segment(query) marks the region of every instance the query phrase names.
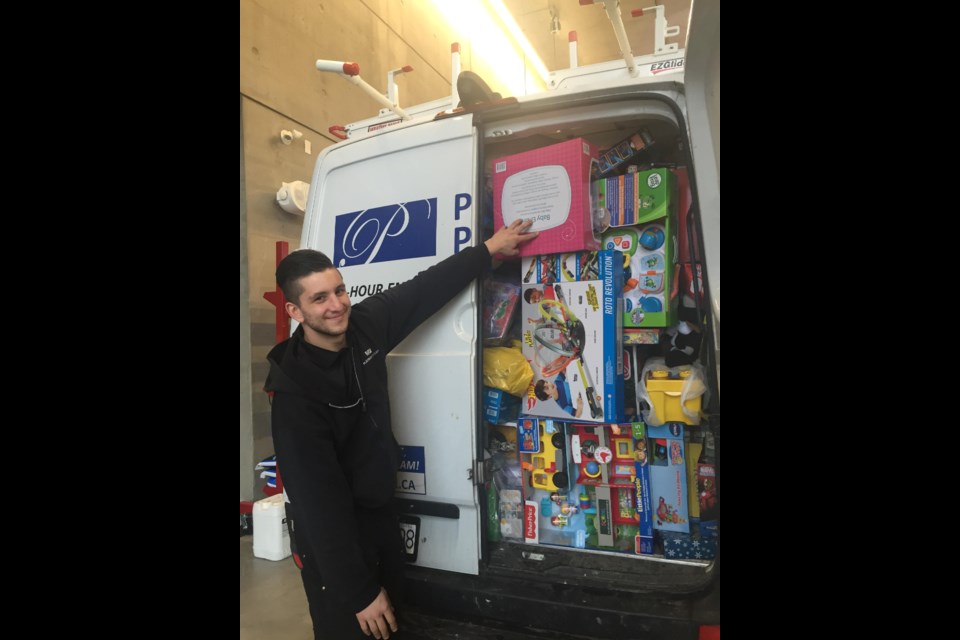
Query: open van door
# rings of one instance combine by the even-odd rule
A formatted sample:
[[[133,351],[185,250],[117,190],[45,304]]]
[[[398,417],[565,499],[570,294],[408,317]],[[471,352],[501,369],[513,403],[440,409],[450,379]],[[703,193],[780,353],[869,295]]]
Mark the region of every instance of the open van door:
[[[697,189],[696,197],[699,207],[704,255],[699,257],[708,276],[704,283],[709,289],[713,333],[717,400],[719,400],[720,374],[720,4],[718,0],[697,0],[692,3],[685,66],[685,82],[688,122]]]
[[[301,246],[326,252],[340,271],[353,303],[407,280],[466,246],[475,246],[476,212],[477,138],[470,114],[437,122],[389,125],[390,135],[370,135],[329,146],[318,159],[313,176]],[[387,358],[393,430],[404,455],[398,475],[397,496],[401,506],[401,530],[409,560],[419,566],[477,575],[480,555],[480,513],[473,473],[476,450],[477,393],[479,364],[477,358],[478,288],[471,285],[403,341]]]

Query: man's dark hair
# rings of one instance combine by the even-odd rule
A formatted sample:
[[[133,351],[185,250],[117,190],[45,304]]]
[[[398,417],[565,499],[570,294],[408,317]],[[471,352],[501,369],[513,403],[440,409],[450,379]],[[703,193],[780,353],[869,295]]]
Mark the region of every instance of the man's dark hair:
[[[307,249],[301,249],[288,254],[280,263],[276,270],[276,280],[278,285],[282,290],[287,301],[299,305],[299,299],[304,289],[299,283],[300,279],[316,272],[321,272],[334,267],[332,261],[323,253],[315,250]]]
[[[542,379],[537,381],[534,388],[535,394],[538,399],[542,401],[546,401],[549,397],[546,392],[544,388],[546,380]]]
[[[534,288],[530,288],[526,290],[525,290],[523,296],[524,294],[524,298],[527,303],[531,303],[531,299],[533,291],[539,291],[538,289]]]

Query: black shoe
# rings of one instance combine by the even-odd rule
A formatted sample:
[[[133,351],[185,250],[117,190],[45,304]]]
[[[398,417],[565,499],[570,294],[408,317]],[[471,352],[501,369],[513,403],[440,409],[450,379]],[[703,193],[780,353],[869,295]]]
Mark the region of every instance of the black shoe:
[[[458,75],[457,82],[457,91],[460,97],[460,101],[456,107],[467,107],[479,104],[500,100],[502,97],[500,93],[493,92],[484,80],[478,75],[471,71],[463,71]]]

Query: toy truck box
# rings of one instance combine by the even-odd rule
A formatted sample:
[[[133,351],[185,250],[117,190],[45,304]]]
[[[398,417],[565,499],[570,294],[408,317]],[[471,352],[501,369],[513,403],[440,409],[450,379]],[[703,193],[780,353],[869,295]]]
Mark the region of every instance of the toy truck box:
[[[711,345],[702,352],[718,354],[719,316],[719,139],[710,128],[718,119],[719,48],[718,3],[696,3],[690,29],[709,32],[708,47],[583,66],[551,72],[548,91],[459,108],[455,96],[404,108],[401,115],[389,109],[345,126],[347,138],[320,151],[312,175],[299,248],[316,248],[332,258],[353,304],[405,281],[465,247],[479,245],[493,233],[493,198],[485,198],[485,186],[494,179],[494,160],[581,138],[603,153],[631,132],[646,128],[656,141],[665,162],[688,166],[698,247],[690,252],[701,259],[705,295],[702,320]],[[672,561],[656,556],[614,553],[489,536],[485,489],[494,475],[487,450],[482,384],[485,299],[480,280],[462,291],[386,356],[393,432],[405,455],[396,493],[408,563],[406,596],[410,602],[458,615],[491,617],[588,637],[693,638],[703,622],[720,623],[713,594],[718,574],[711,561]],[[599,360],[612,381],[622,350],[614,343]],[[577,305],[586,292],[573,293],[561,270],[555,277],[566,300]],[[602,404],[595,423],[619,421],[623,408]],[[505,496],[511,528],[517,524],[518,496]],[[719,358],[707,364],[714,369],[713,395],[719,411]],[[522,288],[525,272],[517,261],[515,279]],[[692,87],[686,81],[693,72],[698,79]],[[598,299],[616,300],[598,290]],[[588,496],[596,487],[580,485]],[[558,417],[525,416],[538,421]]]

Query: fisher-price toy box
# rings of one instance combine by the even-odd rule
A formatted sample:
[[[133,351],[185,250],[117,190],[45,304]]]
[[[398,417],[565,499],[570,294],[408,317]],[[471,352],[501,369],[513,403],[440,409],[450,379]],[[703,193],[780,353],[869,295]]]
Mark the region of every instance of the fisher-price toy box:
[[[540,236],[519,247],[521,256],[600,249],[600,240],[594,230],[593,215],[593,203],[597,200],[595,183],[590,180],[591,166],[597,159],[597,148],[587,140],[577,138],[571,140],[516,154],[498,158],[493,161],[493,182],[494,226],[496,231],[518,219],[533,219],[534,223],[528,231],[540,231]]]
[[[672,295],[677,252],[676,219],[677,186],[675,176],[669,169],[659,168],[632,174],[636,191],[627,196],[637,209],[629,215],[631,226],[617,226],[612,222],[623,222],[623,203],[613,206],[609,189],[606,195],[606,208],[621,209],[612,220],[611,226],[602,236],[603,249],[624,252],[624,327],[668,327],[676,323],[677,297]],[[632,178],[629,174],[618,178]]]
[[[521,258],[522,289],[521,300],[522,353],[533,369],[533,378],[521,407],[521,414],[559,419],[602,423],[622,421],[624,408],[622,330],[622,253],[614,251],[591,251],[532,256]]]
[[[573,485],[569,493],[550,492],[540,489],[533,490],[524,504],[524,542],[534,544],[542,544],[634,554],[653,554],[653,534],[641,537],[635,517],[636,511],[631,492],[625,489],[619,490],[604,486]]]
[[[588,512],[588,530],[587,547],[594,548],[629,551],[639,554],[652,554],[654,546],[645,424],[641,422],[597,425],[573,423],[566,426],[571,457],[570,474],[573,482],[588,489],[588,501],[594,510]],[[623,541],[626,530],[623,525],[635,527],[630,541]]]

